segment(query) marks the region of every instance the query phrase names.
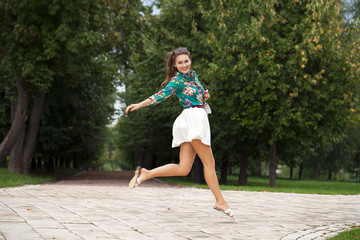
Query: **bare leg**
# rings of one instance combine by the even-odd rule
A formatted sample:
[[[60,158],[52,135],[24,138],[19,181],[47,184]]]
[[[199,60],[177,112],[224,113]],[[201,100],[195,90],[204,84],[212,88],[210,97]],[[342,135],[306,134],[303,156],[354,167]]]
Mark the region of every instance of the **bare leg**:
[[[144,168],[141,169],[140,175],[139,177],[141,182],[143,182],[152,178],[157,177],[180,176],[186,176],[190,171],[194,161],[195,155],[195,151],[192,146],[191,143],[185,142],[181,144],[179,157],[180,159],[179,164],[169,164],[150,170],[148,170]]]
[[[196,152],[200,158],[204,166],[204,171],[205,179],[214,196],[216,200],[215,207],[225,210],[227,210],[229,207],[222,194],[220,190],[219,184],[215,169],[215,162],[212,151],[210,146],[204,144],[199,140],[195,139],[192,141],[192,145]]]

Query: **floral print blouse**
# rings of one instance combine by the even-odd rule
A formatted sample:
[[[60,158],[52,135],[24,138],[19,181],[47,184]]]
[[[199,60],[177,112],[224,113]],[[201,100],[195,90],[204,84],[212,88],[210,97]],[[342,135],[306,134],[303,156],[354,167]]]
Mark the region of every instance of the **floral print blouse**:
[[[196,74],[193,70],[188,73],[184,74],[178,71],[175,76],[171,80],[167,86],[156,93],[150,97],[152,101],[151,105],[160,103],[165,100],[173,94],[177,96],[181,104],[185,108],[189,108],[200,105],[204,105],[204,88],[200,83]]]

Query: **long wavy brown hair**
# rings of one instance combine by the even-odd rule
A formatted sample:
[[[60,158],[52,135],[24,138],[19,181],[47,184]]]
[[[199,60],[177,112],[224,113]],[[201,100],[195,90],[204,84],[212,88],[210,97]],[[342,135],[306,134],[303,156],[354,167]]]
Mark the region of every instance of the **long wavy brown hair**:
[[[166,59],[166,63],[167,75],[165,80],[161,85],[161,87],[165,87],[170,81],[172,77],[174,77],[177,71],[177,68],[174,66],[176,58],[178,55],[185,54],[190,58],[190,52],[184,47],[181,47],[177,48],[171,52],[169,52],[167,57]]]

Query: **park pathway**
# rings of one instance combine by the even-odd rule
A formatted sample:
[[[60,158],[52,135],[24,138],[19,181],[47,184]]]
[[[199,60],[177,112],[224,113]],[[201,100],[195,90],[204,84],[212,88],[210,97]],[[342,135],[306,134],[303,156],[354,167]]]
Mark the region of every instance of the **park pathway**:
[[[155,239],[159,240],[204,239],[275,240],[321,240],[352,227],[360,225],[360,195],[351,196],[335,195],[316,195],[281,193],[234,191],[222,191],[238,219],[234,220],[212,209],[214,198],[209,190],[198,189],[166,184],[159,181],[149,181],[130,191],[126,186],[132,173],[123,171],[106,173],[102,172],[88,172],[63,181],[44,184],[0,189],[0,240],[38,240],[107,239],[128,239],[132,240]]]

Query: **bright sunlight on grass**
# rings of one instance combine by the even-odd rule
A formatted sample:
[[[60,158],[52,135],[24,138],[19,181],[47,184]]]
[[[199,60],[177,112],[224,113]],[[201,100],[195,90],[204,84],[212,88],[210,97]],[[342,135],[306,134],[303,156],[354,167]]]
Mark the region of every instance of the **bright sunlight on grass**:
[[[356,195],[360,194],[360,183],[356,183],[337,181],[324,181],[298,180],[284,179],[278,178],[276,181],[276,187],[272,188],[268,187],[269,181],[267,177],[248,177],[248,186],[237,186],[237,176],[228,176],[228,185],[222,185],[219,187],[223,190],[250,191],[257,191],[280,192],[294,193],[317,194],[327,194],[334,195],[338,194],[347,195]],[[169,178],[159,178],[162,180],[178,184],[200,188],[208,188],[207,184],[197,184],[193,183],[193,179],[190,177],[171,177]]]

